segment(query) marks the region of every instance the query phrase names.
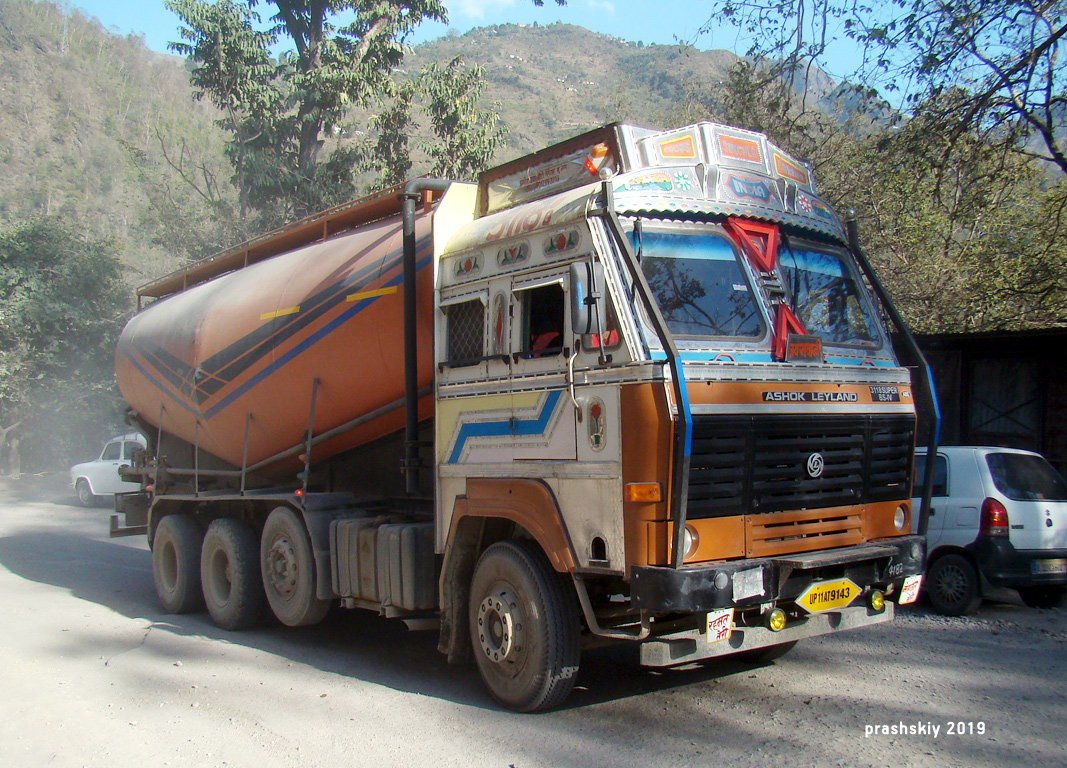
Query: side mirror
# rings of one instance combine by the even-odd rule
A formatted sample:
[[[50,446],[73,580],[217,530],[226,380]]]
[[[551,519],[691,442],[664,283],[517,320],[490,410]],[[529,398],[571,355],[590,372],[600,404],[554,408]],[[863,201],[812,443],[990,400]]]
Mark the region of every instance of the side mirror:
[[[570,299],[572,332],[577,335],[583,335],[601,333],[603,327],[607,322],[607,308],[603,264],[591,260],[575,262],[570,265]]]

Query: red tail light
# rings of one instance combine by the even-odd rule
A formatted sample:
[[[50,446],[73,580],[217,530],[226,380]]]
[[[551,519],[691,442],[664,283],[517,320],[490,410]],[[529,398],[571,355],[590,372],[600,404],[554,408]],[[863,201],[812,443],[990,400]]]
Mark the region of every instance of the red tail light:
[[[986,498],[983,502],[981,510],[980,535],[987,537],[1008,538],[1009,532],[1008,513],[1003,504],[994,498]]]

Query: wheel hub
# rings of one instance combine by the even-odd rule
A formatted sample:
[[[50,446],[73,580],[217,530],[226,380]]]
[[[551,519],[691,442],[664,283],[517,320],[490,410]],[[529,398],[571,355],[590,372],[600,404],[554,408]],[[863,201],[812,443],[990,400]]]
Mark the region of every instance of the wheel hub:
[[[504,589],[486,597],[478,608],[477,623],[480,646],[487,658],[497,663],[514,662],[516,654],[522,649],[519,642],[522,629],[521,616],[518,609],[518,603],[512,595]]]
[[[940,582],[937,586],[939,592],[943,599],[950,602],[957,602],[962,599],[965,589],[965,577],[958,569],[946,567],[941,576]]]
[[[297,574],[295,551],[287,539],[275,539],[268,552],[267,559],[267,569],[271,584],[275,592],[286,599],[292,596],[295,591],[297,583]]]

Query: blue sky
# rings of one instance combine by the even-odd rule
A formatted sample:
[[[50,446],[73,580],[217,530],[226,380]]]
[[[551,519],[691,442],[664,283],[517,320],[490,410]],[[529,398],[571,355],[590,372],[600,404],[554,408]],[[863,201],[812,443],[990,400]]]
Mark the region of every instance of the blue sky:
[[[529,0],[444,0],[449,12],[449,24],[426,24],[420,27],[413,42],[419,42],[443,35],[451,28],[463,33],[473,27],[504,23],[549,24],[559,21],[584,27],[594,31],[632,41],[666,44],[674,43],[676,37],[688,41],[694,39],[697,31],[708,18],[707,4],[702,0],[672,0],[668,3],[658,3],[647,0],[570,0],[566,6],[557,6],[553,0],[546,0],[543,7],[537,7]],[[162,0],[70,0],[70,6],[98,19],[106,29],[124,35],[132,33],[143,35],[149,49],[165,52],[169,42],[177,39],[178,18],[165,8]],[[701,37],[698,48],[724,48],[732,50],[736,47],[732,31],[723,29],[719,34]],[[260,11],[265,12],[268,4],[261,4]]]

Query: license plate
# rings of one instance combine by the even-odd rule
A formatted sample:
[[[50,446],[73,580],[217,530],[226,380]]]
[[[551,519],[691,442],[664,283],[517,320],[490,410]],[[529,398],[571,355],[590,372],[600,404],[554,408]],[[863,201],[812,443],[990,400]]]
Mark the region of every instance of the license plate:
[[[907,604],[914,603],[918,597],[922,579],[921,575],[914,575],[906,578],[904,581],[898,603],[902,605]]]
[[[706,630],[707,642],[711,644],[729,639],[732,630],[734,615],[734,609],[730,608],[717,611],[709,612],[707,615]]]
[[[1067,574],[1067,559],[1046,559],[1032,561],[1031,566],[1032,574]]]

